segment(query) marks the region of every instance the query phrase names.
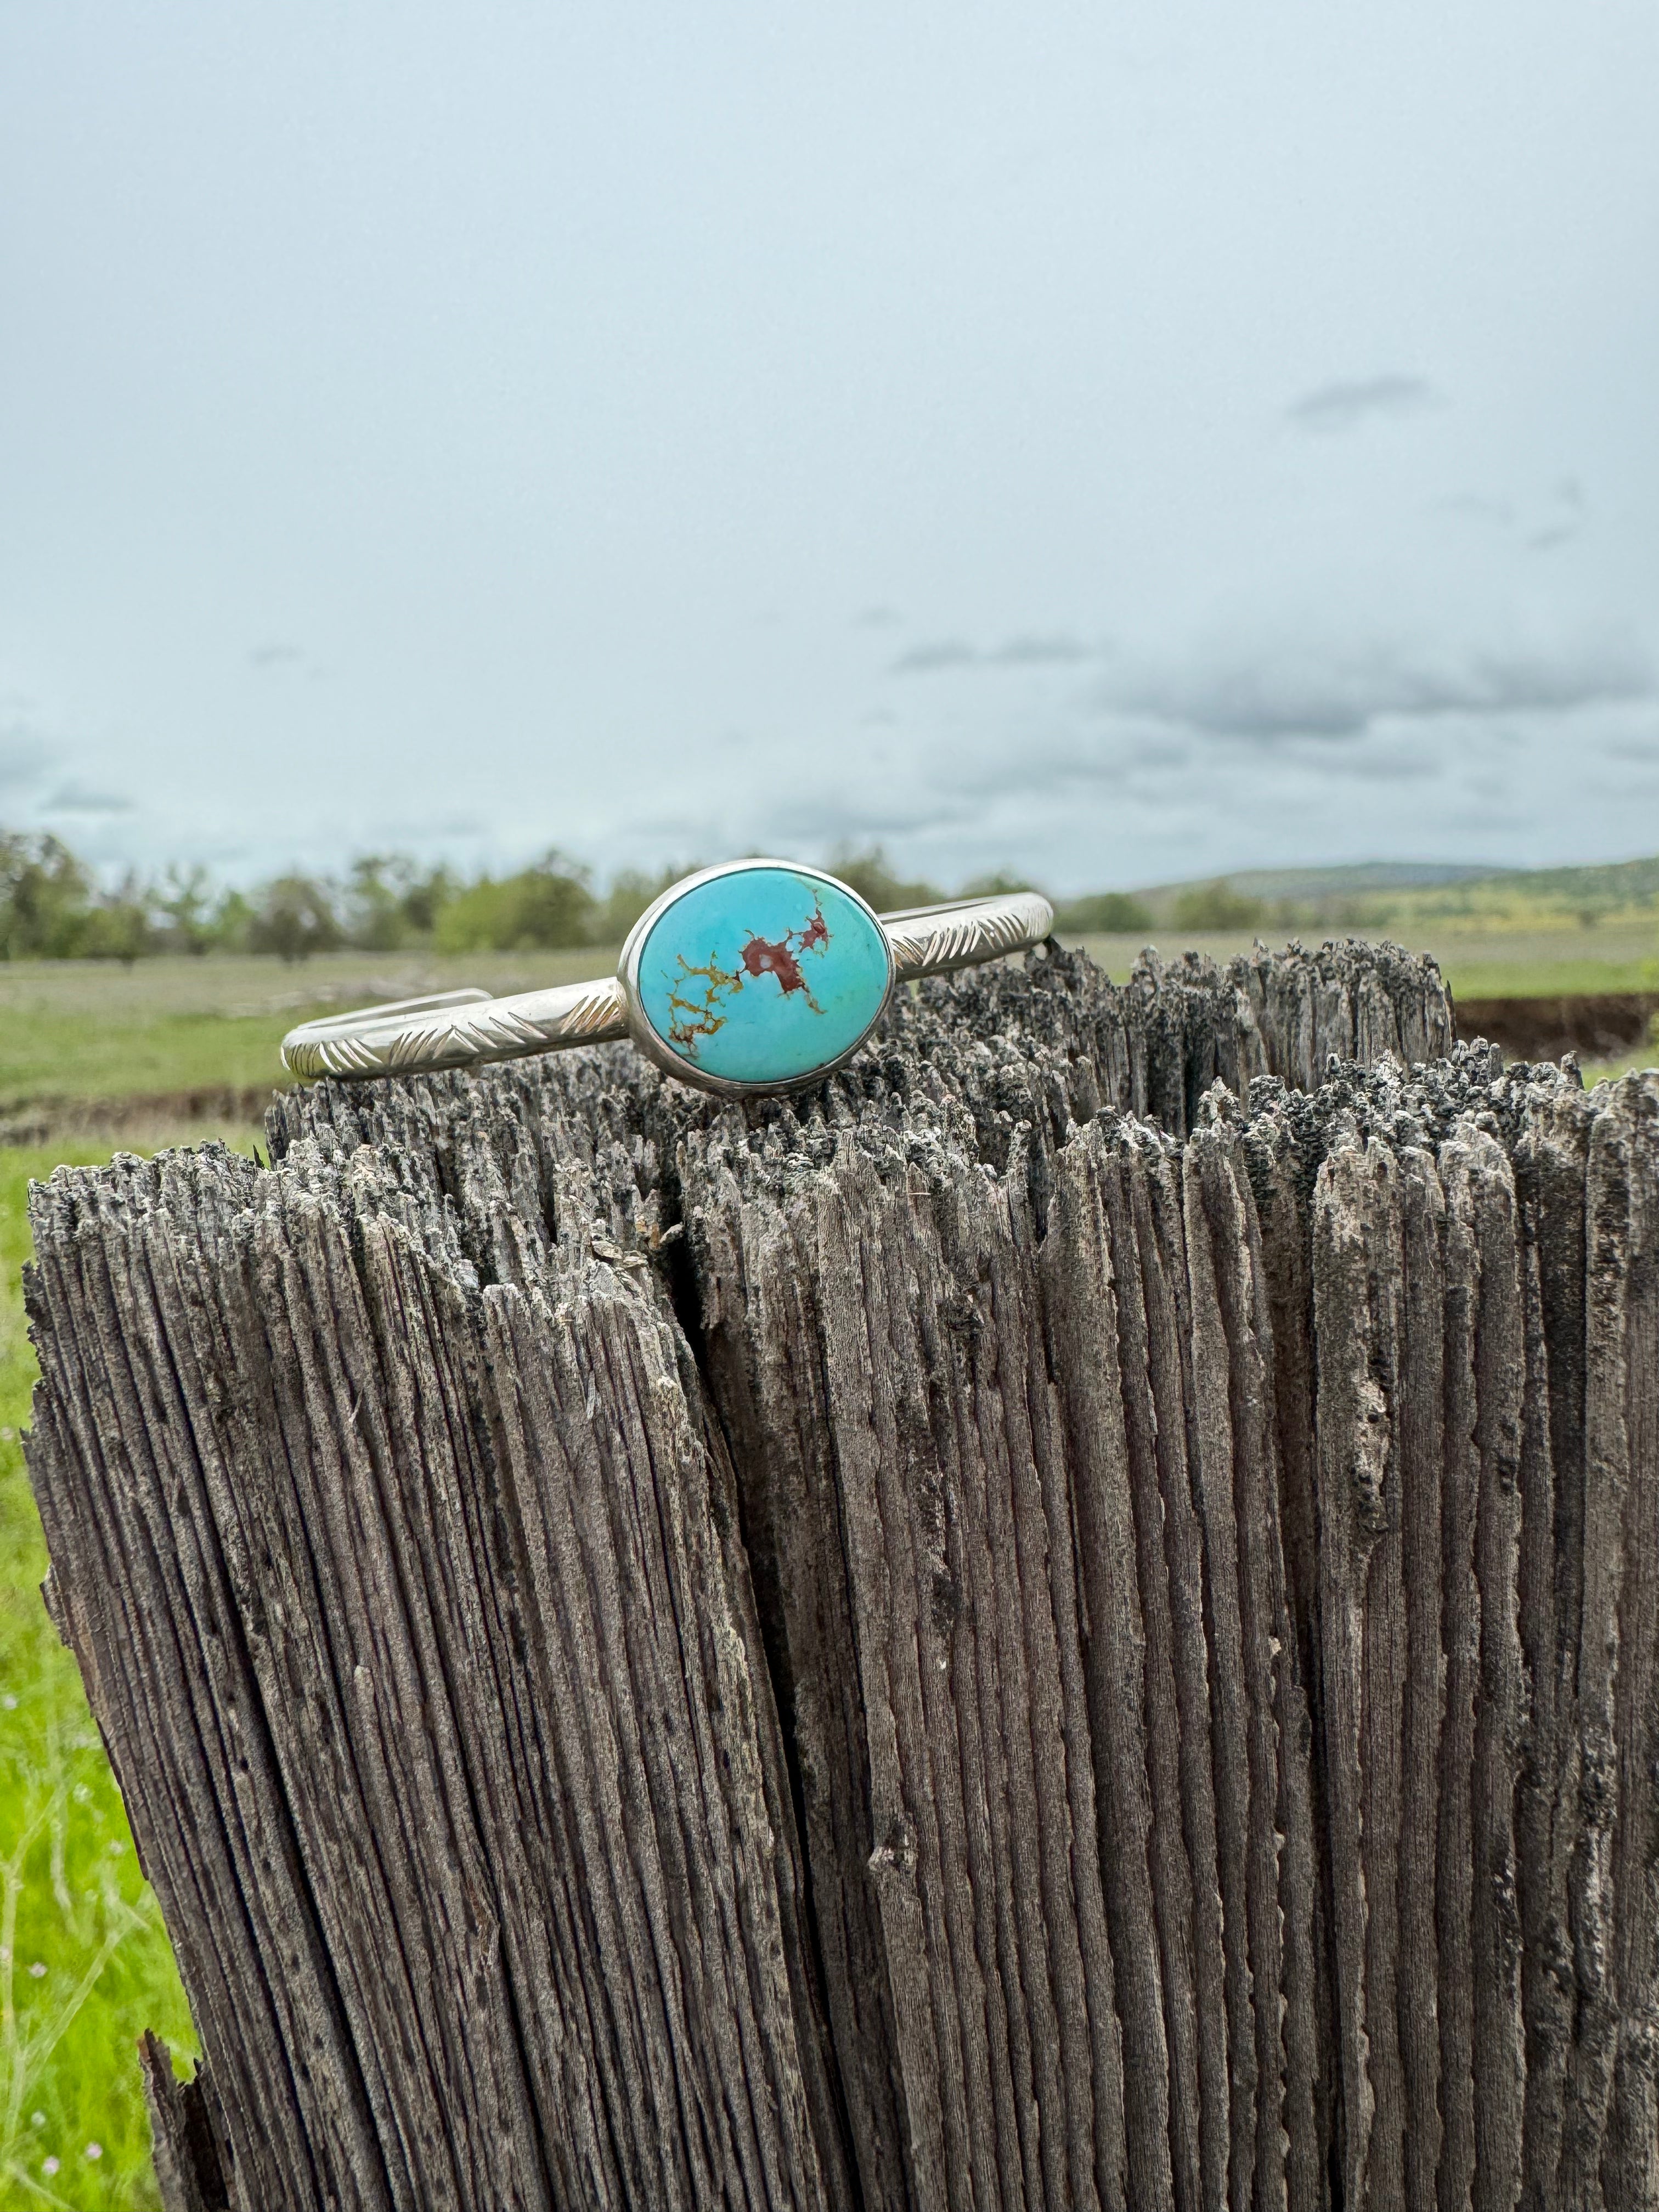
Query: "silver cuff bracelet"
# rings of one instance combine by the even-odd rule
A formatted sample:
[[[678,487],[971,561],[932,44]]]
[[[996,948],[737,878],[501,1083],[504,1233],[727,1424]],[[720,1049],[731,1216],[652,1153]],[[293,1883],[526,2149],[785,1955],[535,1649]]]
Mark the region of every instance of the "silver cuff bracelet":
[[[629,1037],[666,1073],[690,1085],[729,1097],[785,1092],[817,1083],[854,1055],[881,1017],[897,983],[1000,957],[1042,942],[1054,926],[1049,902],[1030,890],[965,899],[878,916],[857,893],[828,872],[798,864],[752,859],[704,870],[672,884],[645,911],[629,935],[615,975],[495,999],[475,987],[319,1018],[295,1028],[283,1042],[283,1060],[295,1075],[362,1078],[460,1066]]]

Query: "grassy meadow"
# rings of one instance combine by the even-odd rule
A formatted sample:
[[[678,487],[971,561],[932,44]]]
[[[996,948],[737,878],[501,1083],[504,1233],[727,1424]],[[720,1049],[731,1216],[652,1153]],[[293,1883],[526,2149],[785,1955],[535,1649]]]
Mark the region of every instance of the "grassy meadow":
[[[29,1250],[25,1202],[29,1178],[49,1174],[57,1159],[100,1159],[107,1148],[61,1145],[47,1151],[0,1149],[0,2206],[72,2206],[79,2212],[132,2212],[158,2205],[134,2045],[144,2027],[153,2027],[186,2060],[195,2050],[190,2017],[155,1899],[139,1870],[122,1803],[71,1656],[60,1644],[39,1597],[47,1559],[19,1446],[35,1370],[23,1322],[21,1271]]]
[[[281,1081],[280,1039],[295,1024],[325,1012],[472,983],[501,993],[535,988],[603,971],[616,954],[585,951],[449,956],[341,952],[287,966],[270,956],[161,957],[131,963],[86,960],[0,962],[0,1134],[21,1106],[154,1097],[164,1118],[172,1102],[204,1091],[252,1089]]]
[[[0,963],[0,2205],[144,2209],[156,2204],[133,2045],[143,2027],[154,2026],[184,2058],[193,2050],[190,2020],[155,1902],[139,1873],[119,1799],[71,1658],[58,1644],[37,1594],[47,1563],[19,1445],[34,1369],[22,1321],[20,1272],[27,1255],[26,1186],[60,1161],[88,1162],[218,1134],[248,1149],[257,1139],[251,1094],[280,1080],[279,1039],[294,1023],[322,1012],[474,981],[498,992],[532,988],[603,971],[615,955],[587,950],[465,955],[331,953],[289,967],[270,957],[153,957],[128,967],[93,960]],[[1474,886],[1394,897],[1375,921],[1186,932],[1165,916],[1132,935],[1077,938],[1115,978],[1125,976],[1148,937],[1172,957],[1189,944],[1221,959],[1248,947],[1253,936],[1382,934],[1437,956],[1455,994],[1466,998],[1659,990],[1659,914],[1644,908],[1554,912]],[[33,1150],[6,1139],[32,1127],[46,1134]]]

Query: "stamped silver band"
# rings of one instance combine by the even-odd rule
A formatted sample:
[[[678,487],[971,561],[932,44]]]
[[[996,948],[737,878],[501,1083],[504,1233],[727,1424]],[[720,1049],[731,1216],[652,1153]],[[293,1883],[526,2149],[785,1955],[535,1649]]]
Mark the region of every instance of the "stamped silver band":
[[[703,872],[662,896],[632,933],[618,975],[500,998],[472,987],[325,1017],[296,1027],[283,1040],[281,1054],[287,1068],[297,1077],[371,1077],[450,1068],[621,1039],[632,1035],[650,1050],[656,1036],[642,1022],[635,982],[643,927],[691,886],[746,871],[784,870],[854,900],[856,896],[824,872],[753,861]],[[1042,942],[1053,928],[1053,908],[1041,894],[1021,890],[869,917],[886,937],[893,984],[996,959]],[[757,1082],[724,1080],[654,1048],[651,1054],[684,1080],[723,1092],[782,1091],[817,1079],[850,1054],[790,1078]]]

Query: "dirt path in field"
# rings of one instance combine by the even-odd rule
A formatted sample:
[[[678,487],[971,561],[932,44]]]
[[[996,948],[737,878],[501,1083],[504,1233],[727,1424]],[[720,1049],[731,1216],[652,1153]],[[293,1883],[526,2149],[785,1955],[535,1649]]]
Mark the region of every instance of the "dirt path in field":
[[[1582,1060],[1612,1060],[1634,1052],[1649,1036],[1655,1015],[1659,1012],[1659,992],[1584,996],[1456,998],[1455,1009],[1458,1036],[1465,1040],[1480,1037],[1499,1045],[1509,1060],[1554,1060],[1571,1050]]]
[[[263,1085],[255,1086],[220,1085],[162,1092],[91,1098],[48,1094],[9,1101],[0,1106],[0,1146],[34,1146],[64,1140],[128,1136],[135,1139],[161,1129],[187,1132],[193,1124],[260,1126],[275,1087]]]

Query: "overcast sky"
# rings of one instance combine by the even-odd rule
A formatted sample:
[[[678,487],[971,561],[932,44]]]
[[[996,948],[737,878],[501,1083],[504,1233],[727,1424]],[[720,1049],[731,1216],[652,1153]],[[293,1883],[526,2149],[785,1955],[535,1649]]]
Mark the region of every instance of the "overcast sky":
[[[947,882],[1003,864],[1066,891],[1257,866],[1387,857],[1533,864],[1659,850],[1659,14],[1644,0],[1388,0],[1388,5],[966,0],[820,4],[284,0],[283,6],[5,0],[0,7],[0,822],[52,829],[107,866],[198,858],[233,879],[395,844],[471,866],[518,861],[553,842],[607,870],[759,848],[813,858],[851,840]]]

